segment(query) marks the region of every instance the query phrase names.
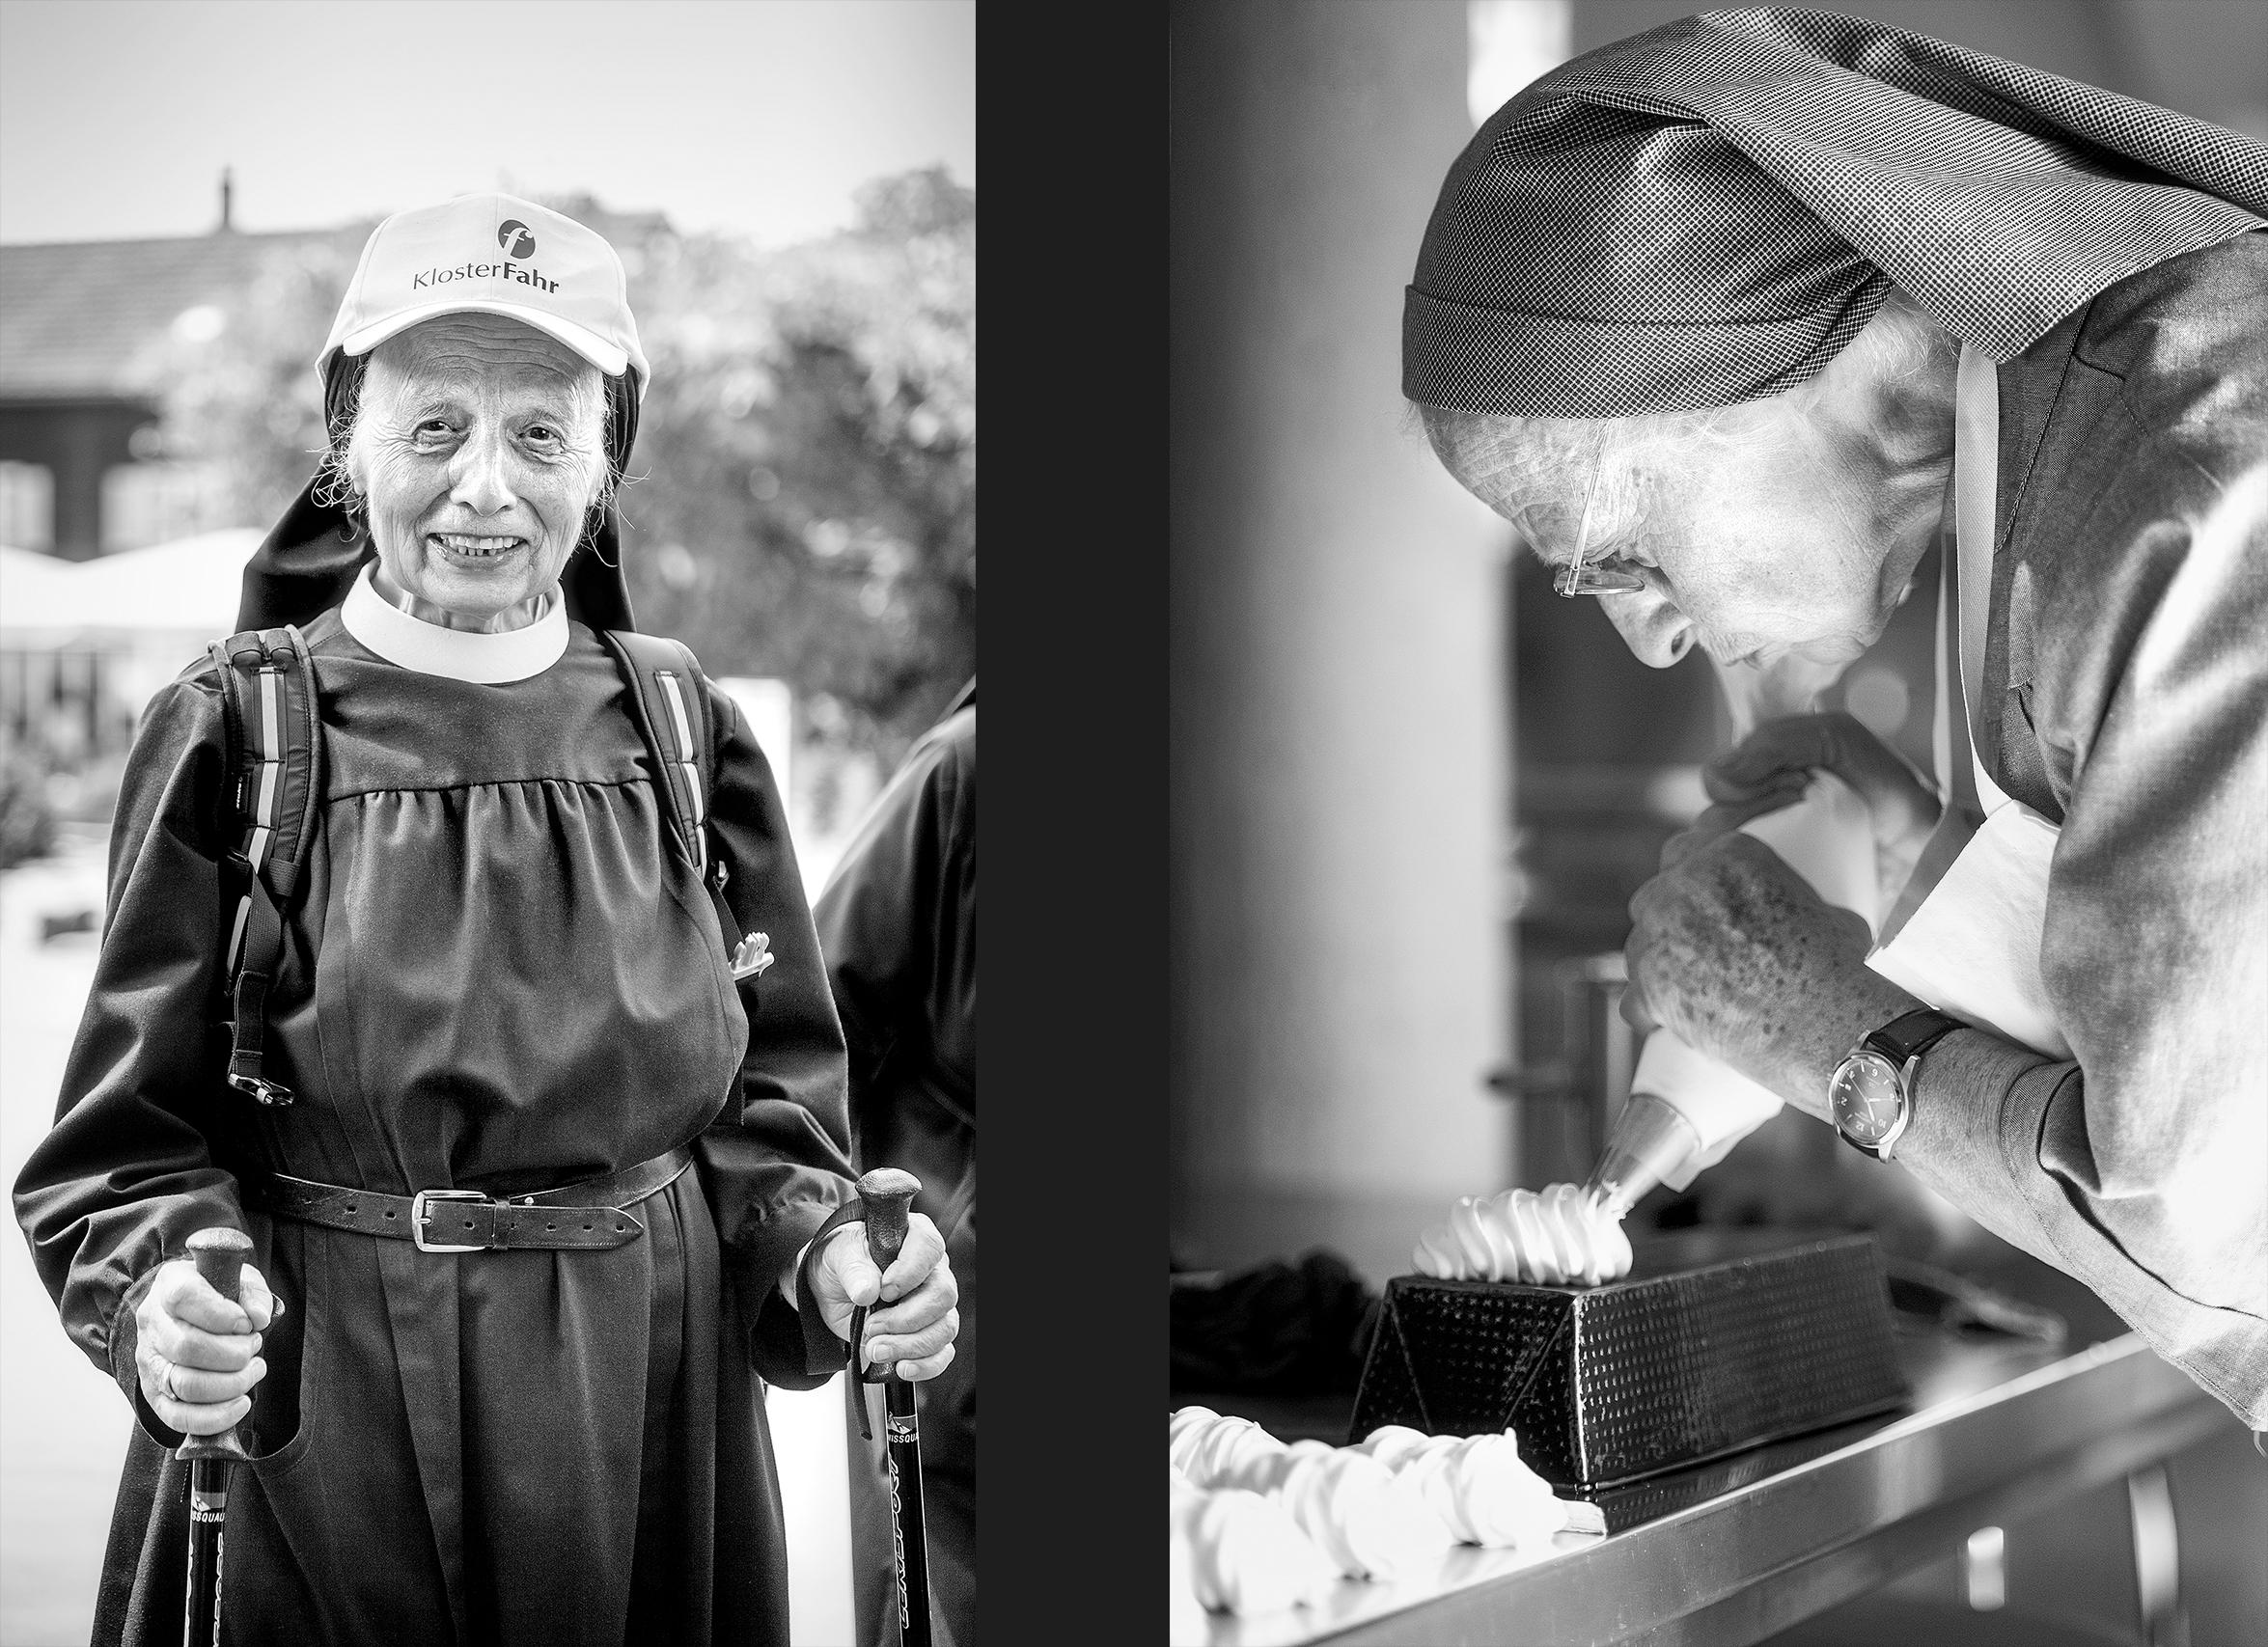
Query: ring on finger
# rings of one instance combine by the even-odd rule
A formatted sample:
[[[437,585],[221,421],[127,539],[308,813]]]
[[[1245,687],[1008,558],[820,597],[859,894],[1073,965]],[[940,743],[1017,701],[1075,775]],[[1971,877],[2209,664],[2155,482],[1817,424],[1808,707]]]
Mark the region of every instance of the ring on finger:
[[[181,1399],[173,1383],[176,1364],[170,1360],[161,1360],[162,1370],[158,1382],[158,1391],[167,1400],[179,1403]]]

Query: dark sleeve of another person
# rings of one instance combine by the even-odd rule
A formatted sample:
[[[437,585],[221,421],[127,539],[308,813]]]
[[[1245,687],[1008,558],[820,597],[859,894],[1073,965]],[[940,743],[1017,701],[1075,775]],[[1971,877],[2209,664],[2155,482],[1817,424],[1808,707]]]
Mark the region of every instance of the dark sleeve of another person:
[[[973,705],[954,714],[917,744],[854,837],[815,911],[819,939],[848,1045],[853,1130],[863,1166],[883,1164],[877,1142],[893,1133],[891,1107],[908,1084],[917,1085],[961,1127],[974,1130],[976,711]]]

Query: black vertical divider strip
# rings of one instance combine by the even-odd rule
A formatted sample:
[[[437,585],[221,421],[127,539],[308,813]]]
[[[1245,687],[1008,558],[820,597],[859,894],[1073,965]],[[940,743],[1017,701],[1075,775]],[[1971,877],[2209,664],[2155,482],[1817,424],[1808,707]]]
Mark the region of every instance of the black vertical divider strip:
[[[1163,8],[984,9],[978,19],[979,142],[986,233],[980,283],[980,396],[986,414],[982,639],[989,758],[989,893],[982,939],[988,1018],[982,1083],[990,1201],[985,1214],[982,1622],[991,1641],[1159,1642],[1165,1638],[1165,1547],[1156,1525],[1167,1389],[1166,1174],[1167,14]]]

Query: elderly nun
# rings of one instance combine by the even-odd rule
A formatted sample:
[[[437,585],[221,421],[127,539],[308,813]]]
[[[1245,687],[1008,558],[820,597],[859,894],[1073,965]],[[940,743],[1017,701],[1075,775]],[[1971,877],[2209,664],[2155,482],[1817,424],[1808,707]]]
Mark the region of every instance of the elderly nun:
[[[954,1285],[935,1226],[917,1215],[901,1256],[877,1276],[852,1221],[813,1245],[849,1191],[844,1046],[776,786],[744,720],[685,655],[673,683],[682,727],[712,728],[684,762],[707,775],[700,840],[685,840],[638,721],[640,686],[600,633],[632,629],[611,497],[629,454],[648,373],[614,250],[587,227],[522,199],[486,193],[395,215],[371,236],[318,365],[332,423],[327,460],[246,568],[241,628],[302,626],[318,794],[262,1001],[229,985],[232,913],[248,888],[220,660],[190,667],[150,704],[127,763],[111,843],[108,927],[53,1126],[16,1181],[15,1209],[70,1338],[119,1385],[136,1418],[105,1562],[95,1639],[170,1645],[183,1639],[184,1469],[166,1449],[241,1421],[249,1454],[228,1497],[222,1634],[238,1643],[474,1642],[548,1647],[788,1641],[785,1543],[761,1386],[812,1387],[844,1364],[853,1304],[875,1304],[862,1355],[919,1380],[952,1360]],[[190,1233],[221,1225],[255,1243],[239,1304],[229,1304],[181,1255]]]
[[[1940,782],[1934,789],[1847,718],[1770,722],[1706,774],[1714,805],[1633,901],[1631,1016],[1670,1029],[1917,1176],[2002,1237],[2086,1282],[2162,1354],[2255,1429],[2268,1428],[2268,1067],[2259,1039],[2268,988],[2268,149],[2232,131],[1974,51],[1843,14],[1745,7],[1686,19],[1588,54],[1527,87],[1482,126],[1447,177],[1405,299],[1404,388],[1452,476],[1519,527],[1564,594],[1592,596],[1639,658],[1664,668],[1697,645],[1721,665],[1832,670],[1876,640],[1944,522]],[[1880,855],[1905,883],[1885,927],[1895,935],[1941,884],[2020,894],[2025,874],[2045,878],[2042,923],[2009,938],[2004,983],[2035,969],[2042,1030],[1920,997],[1869,965],[1869,934],[1734,824],[1789,799],[1814,769],[1843,776],[1867,802]],[[1978,945],[1994,940],[1989,894],[1965,912]]]

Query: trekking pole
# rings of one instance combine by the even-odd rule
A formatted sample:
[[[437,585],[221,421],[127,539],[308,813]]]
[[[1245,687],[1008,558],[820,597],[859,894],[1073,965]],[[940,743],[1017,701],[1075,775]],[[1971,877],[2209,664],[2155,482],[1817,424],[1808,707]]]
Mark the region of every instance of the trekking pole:
[[[884,1385],[886,1447],[889,1469],[901,1647],[932,1647],[916,1395],[912,1385],[889,1371],[889,1363],[872,1367],[859,1362],[860,1383],[880,1382]],[[922,1186],[913,1174],[894,1168],[877,1168],[860,1177],[857,1185],[869,1250],[877,1272],[886,1272],[905,1242],[910,1202]],[[855,1312],[851,1337],[854,1359],[863,1352],[865,1309]]]
[[[212,1436],[190,1436],[173,1456],[189,1465],[190,1522],[184,1647],[219,1647],[223,1537],[231,1467],[249,1458],[233,1426]],[[250,1238],[235,1228],[215,1227],[197,1231],[188,1238],[186,1248],[204,1280],[232,1304],[238,1301],[241,1269],[254,1248]]]

